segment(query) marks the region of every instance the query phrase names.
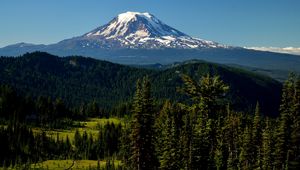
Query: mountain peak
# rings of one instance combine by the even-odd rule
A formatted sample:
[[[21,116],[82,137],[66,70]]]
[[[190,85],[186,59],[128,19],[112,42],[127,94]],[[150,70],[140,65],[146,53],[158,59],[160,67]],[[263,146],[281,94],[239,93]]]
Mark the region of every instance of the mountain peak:
[[[108,23],[93,30],[79,37],[76,37],[62,42],[69,45],[72,44],[75,46],[80,46],[84,48],[91,48],[118,49],[122,48],[147,49],[176,48],[181,49],[208,48],[223,48],[228,46],[221,45],[217,43],[212,41],[208,41],[192,37],[164,23],[154,16],[154,15],[147,12],[133,12],[130,11],[119,14],[115,17]]]
[[[142,13],[138,12],[127,11],[127,12],[119,14],[118,17],[117,17],[120,22],[123,21],[123,22],[126,21],[124,22],[129,21],[134,19],[138,19],[135,17],[139,16],[140,17],[144,17],[150,19],[154,16],[147,12]]]
[[[153,15],[149,13],[132,12],[127,12],[120,14],[107,24],[94,30],[90,32],[85,35],[87,37],[102,36],[107,39],[118,38],[124,38],[127,40],[132,40],[129,42],[142,38],[148,37],[172,36],[188,36],[183,33],[168,26],[162,22]]]

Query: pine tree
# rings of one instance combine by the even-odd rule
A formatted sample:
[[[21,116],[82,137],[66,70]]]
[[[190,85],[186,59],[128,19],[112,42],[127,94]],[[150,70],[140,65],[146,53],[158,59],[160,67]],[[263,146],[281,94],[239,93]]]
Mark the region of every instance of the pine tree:
[[[215,156],[214,156],[217,143],[216,131],[217,120],[218,115],[224,105],[223,100],[224,97],[229,88],[220,78],[219,76],[211,76],[208,74],[200,79],[200,81],[196,82],[186,75],[181,76],[184,82],[184,86],[181,90],[191,98],[194,103],[190,106],[186,106],[187,109],[190,115],[189,116],[191,119],[191,128],[192,130],[190,155],[191,161],[191,169],[205,169],[214,167],[213,163]]]
[[[260,111],[259,103],[257,102],[254,116],[253,123],[253,127],[252,138],[253,136],[252,145],[252,158],[251,163],[254,164],[255,164],[256,168],[261,168],[260,160],[261,160],[260,150],[261,146],[262,136],[262,132]]]
[[[278,126],[276,133],[276,138],[277,138],[275,146],[275,160],[274,162],[277,169],[283,169],[287,167],[288,167],[288,162],[287,158],[289,157],[291,146],[291,139],[292,123],[293,123],[291,118],[293,117],[293,97],[295,93],[295,91],[294,74],[290,75],[288,80],[284,83],[280,108],[280,114]]]
[[[216,118],[218,110],[220,109],[220,107],[224,106],[223,100],[225,96],[229,89],[229,86],[224,83],[220,78],[219,76],[211,76],[210,74],[206,74],[208,75],[202,77],[199,82],[196,82],[186,75],[182,75],[182,79],[184,83],[184,86],[180,91],[186,94],[191,98],[194,103],[193,107],[200,112],[204,116],[208,118]]]
[[[178,145],[178,140],[179,136],[176,132],[176,127],[174,117],[172,113],[174,114],[174,112],[170,103],[170,102],[167,101],[164,106],[162,110],[162,113],[158,119],[160,118],[159,125],[162,129],[161,133],[160,134],[160,141],[157,146],[158,150],[158,153],[160,153],[160,160],[159,158],[160,164],[160,169],[172,170],[175,169],[181,169],[180,152],[180,145]]]
[[[273,160],[272,156],[273,150],[272,133],[271,126],[270,128],[270,123],[268,118],[266,118],[265,127],[263,130],[262,135],[262,144],[261,155],[261,159],[262,169],[265,170],[273,169],[272,164],[272,160]]]
[[[122,162],[124,163],[125,167],[130,167],[130,159],[131,147],[130,143],[131,141],[130,137],[131,131],[129,123],[125,122],[123,128],[121,137],[120,141],[121,143],[120,150],[120,154],[122,157]]]
[[[193,134],[191,122],[192,122],[190,114],[185,114],[184,118],[183,116],[184,122],[184,126],[180,136],[180,143],[182,143],[183,157],[184,170],[185,169],[191,169],[192,165],[192,138]]]
[[[215,165],[217,170],[225,169],[223,160],[224,158],[223,144],[221,139],[219,139],[217,140],[218,144],[217,147],[215,151],[214,158]]]
[[[253,169],[252,167],[253,165],[251,161],[253,159],[252,156],[252,143],[251,145],[252,139],[252,133],[251,128],[247,127],[246,127],[243,134],[242,139],[242,145],[240,149],[239,160],[239,168],[242,169]]]
[[[161,162],[161,158],[164,152],[166,144],[166,135],[169,135],[167,131],[170,130],[166,127],[170,126],[169,121],[170,120],[169,117],[172,111],[171,108],[171,103],[168,101],[166,101],[163,106],[161,110],[157,116],[155,120],[155,137],[156,135],[155,142],[155,146],[156,152],[160,162]],[[165,123],[168,121],[169,123]]]
[[[291,110],[292,112],[291,118],[292,122],[291,131],[291,140],[290,159],[290,165],[292,169],[300,169],[300,77],[296,78],[298,79],[294,78],[294,88],[293,105]]]
[[[228,149],[227,168],[227,169],[232,170],[238,169],[239,159],[239,147],[241,144],[240,136],[243,132],[241,129],[241,115],[231,110],[229,104],[227,107],[227,115],[225,118],[223,130],[224,132],[225,145],[226,145]]]
[[[132,150],[131,159],[132,167],[130,167],[138,170],[140,170],[142,165],[141,160],[142,162],[141,157],[142,152],[141,150],[142,144],[142,140],[143,140],[141,135],[142,127],[142,98],[142,94],[141,83],[139,79],[136,84],[136,92],[134,98],[133,109],[133,113],[132,128],[131,135],[132,147],[131,152]]]
[[[199,118],[198,117],[199,123],[196,124],[193,131],[192,146],[192,169],[208,169],[210,162],[210,150],[211,150],[209,141],[210,141],[211,124],[212,120],[210,119],[209,119],[204,123],[203,119]]]
[[[224,117],[220,117],[218,121],[217,131],[216,135],[217,141],[216,147],[214,155],[214,160],[215,168],[219,170],[223,169],[227,169],[228,151],[228,147],[226,144],[226,134],[225,130],[226,130],[224,126],[224,120],[221,121],[221,119],[224,119]]]
[[[154,151],[154,146],[153,139],[154,131],[153,127],[154,123],[153,102],[150,93],[150,82],[148,76],[143,79],[142,85],[138,80],[137,84],[137,88],[134,100],[133,120],[132,123],[132,133],[131,137],[132,145],[132,155],[131,159],[133,168],[138,170],[151,169],[156,169],[157,164]]]

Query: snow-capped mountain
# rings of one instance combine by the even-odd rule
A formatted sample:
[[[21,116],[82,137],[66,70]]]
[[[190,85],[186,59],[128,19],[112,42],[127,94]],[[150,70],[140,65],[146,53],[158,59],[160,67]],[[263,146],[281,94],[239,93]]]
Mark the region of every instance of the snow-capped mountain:
[[[164,64],[169,64],[194,59],[199,59],[217,63],[234,64],[250,67],[269,69],[294,71],[300,73],[300,57],[291,55],[252,50],[240,47],[235,47],[223,45],[210,41],[194,38],[178,30],[167,25],[151,14],[147,13],[131,12],[126,12],[116,16],[108,23],[84,34],[76,37],[64,40],[54,44],[46,45],[42,44],[38,45],[26,43],[20,43],[0,48],[0,56],[17,56],[28,52],[41,51],[61,56],[78,55],[91,57],[123,64],[153,64],[157,63]]]
[[[119,14],[119,15],[112,20],[107,24],[103,26],[97,28],[81,36],[66,40],[65,40],[60,43],[67,43],[65,44],[80,46],[84,48],[144,48],[148,49],[167,48],[194,49],[192,48],[221,48],[226,47],[215,42],[194,38],[171,27],[165,24],[153,15],[148,13],[130,12]]]

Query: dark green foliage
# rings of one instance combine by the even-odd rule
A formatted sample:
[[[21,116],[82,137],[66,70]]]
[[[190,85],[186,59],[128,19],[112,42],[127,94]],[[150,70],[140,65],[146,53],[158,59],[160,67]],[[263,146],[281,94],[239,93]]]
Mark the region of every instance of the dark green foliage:
[[[0,83],[10,85],[27,95],[28,94],[35,97],[44,96],[50,96],[51,98],[55,98],[59,97],[68,102],[68,106],[73,106],[81,104],[82,102],[89,103],[95,100],[99,108],[107,108],[124,101],[128,100],[132,95],[134,91],[133,87],[134,83],[138,78],[143,76],[153,71],[148,70],[138,69],[111,63],[110,62],[100,61],[94,59],[81,57],[70,57],[62,58],[45,53],[39,52],[29,53],[21,57],[11,58],[1,57],[0,62]]]
[[[253,120],[252,131],[252,139],[251,143],[252,147],[251,152],[252,159],[251,162],[255,168],[262,168],[261,165],[261,156],[262,132],[263,127],[262,129],[261,117],[260,112],[259,103],[257,103]]]
[[[276,168],[286,168],[288,167],[296,169],[300,167],[299,162],[300,153],[299,150],[299,115],[300,110],[299,107],[299,79],[292,73],[289,78],[285,83],[283,87],[282,101],[280,107],[280,116],[277,130],[276,135],[277,141],[276,139],[275,152],[275,164]]]
[[[38,97],[38,99],[34,100],[30,97],[24,97],[17,94],[14,89],[8,86],[0,86],[0,118],[5,124],[9,120],[16,120],[20,122],[26,122],[29,124],[50,128],[61,128],[61,129],[69,127],[73,124],[72,120],[80,117],[75,115],[79,114],[74,112],[67,108],[63,101],[59,98],[54,101],[47,97]]]
[[[260,101],[262,113],[274,115],[278,112],[281,84],[269,78],[261,76],[245,71],[221,65],[209,63],[201,61],[193,63],[181,64],[176,65],[164,70],[157,71],[148,69],[136,68],[93,59],[75,56],[62,58],[45,53],[39,52],[25,54],[24,56],[14,58],[4,57],[0,57],[0,84],[10,85],[20,93],[38,98],[40,96],[49,96],[54,100],[57,98],[61,98],[69,108],[70,106],[80,108],[80,105],[86,105],[90,103],[95,102],[102,116],[107,109],[111,110],[115,106],[119,106],[122,112],[130,113],[130,101],[134,93],[134,85],[137,79],[141,78],[148,74],[152,84],[153,96],[160,100],[165,99],[169,99],[173,101],[183,101],[187,98],[175,92],[177,87],[182,85],[180,74],[186,74],[194,78],[198,78],[207,74],[215,75],[218,74],[226,83],[232,87],[227,97],[232,103],[236,109],[247,111],[251,110],[255,107],[256,101]],[[124,101],[128,106],[121,105]],[[113,113],[123,115],[123,113],[117,113]]]
[[[39,134],[33,135],[32,131],[26,126],[19,123],[10,124],[5,128],[0,128],[1,146],[0,144],[1,153],[0,155],[1,165],[5,166],[9,166],[8,162],[12,164],[12,165],[25,163],[29,161],[32,162],[36,162],[48,159],[56,159],[63,158],[65,159],[72,155],[72,148],[70,143],[68,140],[64,142],[60,140],[54,140],[46,136],[47,135],[43,132]]]
[[[150,85],[149,78],[145,77],[141,82],[137,80],[136,92],[134,100],[133,111],[133,115],[131,137],[132,148],[131,149],[131,158],[132,168],[139,170],[150,169],[148,170],[156,169],[157,166],[154,147],[154,117],[155,117],[153,109],[153,103],[150,92]]]
[[[131,128],[129,123],[127,122],[126,122],[122,132],[123,132],[121,136],[120,143],[121,141],[120,151],[120,155],[123,162],[126,168],[131,166],[131,155],[132,151],[131,144]]]
[[[280,169],[278,168],[284,169],[286,165],[287,158],[289,157],[290,151],[291,137],[291,133],[292,129],[291,128],[292,121],[293,109],[292,111],[293,106],[294,86],[294,81],[293,77],[290,77],[285,83],[283,87],[282,101],[280,107],[280,116],[277,130],[276,135],[277,141],[276,139],[275,152],[275,161],[274,161],[276,168]]]
[[[299,132],[297,132],[299,117],[298,102],[299,97],[297,91],[299,80],[293,78],[287,81],[284,87],[281,108],[280,110],[282,114],[278,120],[274,119],[266,118],[261,114],[259,104],[257,103],[254,115],[250,115],[233,111],[227,105],[227,113],[222,99],[228,89],[226,85],[216,77],[205,76],[198,83],[194,81],[188,76],[184,76],[185,87],[181,90],[190,96],[193,101],[191,106],[180,104],[180,107],[185,110],[184,114],[181,118],[183,126],[177,126],[173,122],[172,115],[179,112],[172,109],[171,104],[167,102],[158,116],[156,122],[156,128],[157,142],[156,149],[160,164],[161,169],[167,169],[171,167],[178,169],[274,169],[285,169],[289,168],[293,169],[297,169],[299,156],[298,149]],[[175,137],[182,145],[173,145],[174,134],[180,134]]]
[[[239,168],[242,169],[253,169],[253,155],[252,148],[253,150],[252,141],[253,140],[251,128],[247,127],[246,127],[242,136],[241,137],[241,141],[242,145],[240,147],[239,164]]]
[[[184,167],[181,161],[182,159],[182,147],[178,140],[180,139],[179,129],[180,127],[178,129],[178,122],[176,122],[176,118],[174,114],[177,113],[168,100],[164,105],[161,111],[156,119],[155,127],[157,139],[156,137],[156,143],[157,155],[159,159],[160,165],[160,169],[172,170],[175,169],[183,169]]]
[[[192,133],[190,137],[190,151],[189,155],[190,159],[190,167],[193,169],[206,169],[212,166],[213,161],[216,157],[213,155],[216,153],[215,149],[211,149],[217,142],[216,129],[214,128],[217,124],[217,118],[225,103],[222,100],[228,90],[228,86],[224,82],[220,80],[218,76],[212,77],[209,75],[207,75],[198,82],[193,81],[189,76],[184,75],[183,80],[185,85],[182,91],[189,95],[193,101],[193,105],[189,106],[185,106],[190,115],[188,116],[193,120],[188,123],[190,123],[191,131]]]
[[[260,154],[261,154],[260,158],[261,158],[262,169],[265,170],[272,169],[273,165],[273,157],[274,147],[273,149],[274,143],[272,133],[271,124],[268,118],[266,120],[266,124],[264,130],[263,128],[262,137],[262,146]]]
[[[42,132],[34,135],[31,129],[24,125],[17,122],[13,123],[11,121],[6,128],[0,127],[0,138],[1,136],[0,145],[0,166],[6,166],[19,164],[23,164],[27,162],[38,162],[50,159],[89,159],[93,160],[109,158],[119,153],[120,143],[120,139],[122,127],[120,124],[116,125],[112,123],[107,123],[103,128],[99,130],[99,135],[95,140],[92,135],[85,132],[81,135],[77,130],[74,135],[74,148],[68,137],[64,140],[61,139],[57,133],[56,139],[47,136],[45,132]]]

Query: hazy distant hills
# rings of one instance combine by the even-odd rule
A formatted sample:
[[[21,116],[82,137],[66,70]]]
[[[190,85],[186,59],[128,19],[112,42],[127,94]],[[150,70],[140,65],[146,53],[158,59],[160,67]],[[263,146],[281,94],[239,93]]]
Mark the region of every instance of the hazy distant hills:
[[[107,108],[130,100],[134,93],[136,80],[146,75],[150,76],[154,95],[157,100],[167,99],[168,98],[174,101],[181,101],[186,100],[186,97],[176,92],[176,88],[182,86],[180,76],[182,73],[190,75],[196,79],[208,73],[213,74],[219,74],[224,81],[230,85],[231,90],[228,96],[228,102],[230,102],[237,108],[244,110],[252,109],[258,100],[264,112],[271,115],[277,114],[277,110],[280,100],[281,84],[273,79],[239,69],[217,64],[200,61],[181,63],[174,65],[162,70],[157,70],[131,67],[98,60],[90,58],[78,57],[59,57],[44,53],[37,52],[29,53],[20,57],[0,57],[0,84],[6,84],[12,86],[25,95],[30,95],[35,97],[42,96],[50,96],[54,98],[61,97],[71,105],[77,105],[83,102],[97,101],[101,107]]]

